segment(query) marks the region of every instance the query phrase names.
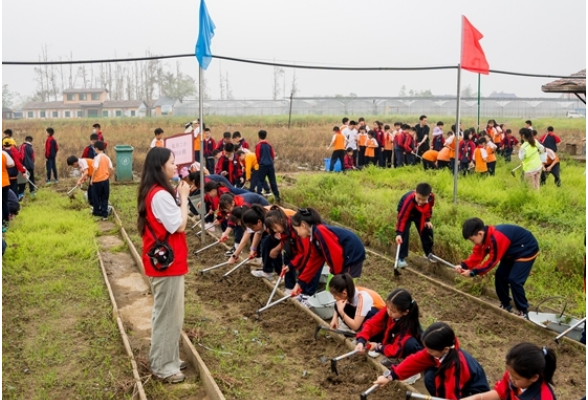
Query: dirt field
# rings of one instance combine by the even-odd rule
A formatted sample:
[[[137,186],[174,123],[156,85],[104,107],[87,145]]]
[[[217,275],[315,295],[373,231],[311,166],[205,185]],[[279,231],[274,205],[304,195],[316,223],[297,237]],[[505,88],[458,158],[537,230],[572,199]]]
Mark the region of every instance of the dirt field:
[[[194,342],[204,343],[210,350],[196,346],[221,387],[226,397],[230,399],[357,399],[362,391],[370,387],[378,374],[362,355],[339,362],[339,376],[330,371],[330,359],[349,351],[344,345],[324,334],[319,335],[318,341],[314,339],[316,322],[292,304],[285,303],[263,312],[259,318],[254,312],[265,304],[270,292],[265,283],[251,275],[249,266],[244,266],[229,277],[229,281],[215,282],[228,268],[199,277],[197,270],[225,261],[224,248],[219,247],[205,252],[191,263],[191,271],[186,281],[186,303],[197,302],[201,308],[201,313],[197,315],[186,314],[185,325]],[[369,399],[403,399],[404,391],[391,384],[371,395]],[[192,236],[189,240],[190,249],[199,248],[199,240]],[[253,361],[251,365],[242,363],[248,358]]]
[[[254,312],[265,303],[269,294],[267,286],[249,274],[249,269],[244,267],[228,282],[216,283],[215,278],[221,276],[219,272],[199,278],[193,270],[187,282],[187,298],[202,302],[201,307],[207,317],[214,316],[216,323],[200,325],[195,334],[206,342],[206,335],[219,336],[218,323],[226,327],[224,335],[217,339],[219,343],[236,339],[232,330],[236,326],[256,332],[266,339],[260,338],[265,350],[254,358],[258,361],[254,368],[261,372],[264,381],[275,375],[275,382],[265,386],[262,394],[253,386],[246,394],[247,378],[236,382],[234,376],[217,376],[226,389],[242,385],[242,398],[285,398],[295,393],[298,398],[307,398],[299,392],[309,383],[325,392],[324,398],[357,398],[358,394],[369,386],[375,376],[374,370],[360,356],[351,362],[342,362],[341,377],[334,376],[330,371],[327,359],[346,352],[345,347],[322,335],[314,342],[314,322],[290,304],[284,304],[267,311],[257,321]],[[536,330],[522,321],[515,323],[502,315],[465,300],[462,296],[430,283],[406,271],[399,277],[393,277],[391,263],[369,255],[360,282],[384,295],[397,287],[404,287],[412,292],[419,305],[423,328],[436,321],[447,321],[455,330],[464,349],[473,354],[483,366],[491,386],[504,373],[504,358],[508,348],[522,340],[553,347],[553,332]],[[565,343],[558,350],[558,370],[555,376],[556,394],[563,399],[579,399],[585,392],[585,354],[576,346]],[[223,248],[205,252],[191,267],[208,266],[224,261]],[[216,375],[223,363],[236,361],[219,359],[208,351],[202,355]],[[283,366],[271,360],[275,354],[283,355],[291,374],[283,378]],[[190,237],[190,248],[199,248],[199,240]],[[186,322],[193,317],[186,315]],[[306,369],[306,377],[301,377]],[[373,398],[383,395],[383,391]]]

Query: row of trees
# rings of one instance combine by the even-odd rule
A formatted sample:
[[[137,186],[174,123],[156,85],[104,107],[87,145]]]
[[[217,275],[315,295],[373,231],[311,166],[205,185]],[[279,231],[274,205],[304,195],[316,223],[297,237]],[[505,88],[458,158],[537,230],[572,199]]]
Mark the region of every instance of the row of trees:
[[[178,61],[173,65],[165,64],[160,60],[140,61],[73,65],[43,65],[34,68],[35,78],[37,85],[34,95],[29,100],[43,101],[60,100],[62,92],[69,88],[94,88],[98,87],[107,89],[111,100],[145,100],[149,102],[161,96],[173,97],[182,100],[188,97],[196,97],[198,93],[198,88],[194,78],[182,71]],[[50,61],[46,46],[43,46],[39,61],[46,62]],[[153,53],[146,51],[145,57],[154,57]],[[71,53],[68,60],[74,60]],[[203,96],[208,97],[206,90]],[[64,61],[61,56],[58,61]]]

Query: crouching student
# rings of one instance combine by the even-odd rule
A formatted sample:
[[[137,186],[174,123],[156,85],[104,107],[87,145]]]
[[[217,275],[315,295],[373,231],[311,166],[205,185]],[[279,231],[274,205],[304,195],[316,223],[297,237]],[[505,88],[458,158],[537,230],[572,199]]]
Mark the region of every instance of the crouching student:
[[[538,242],[531,232],[521,227],[514,225],[505,225],[487,226],[480,218],[470,218],[463,223],[462,230],[463,238],[475,244],[472,254],[459,265],[455,267],[456,272],[467,277],[481,276],[487,273],[499,263],[495,276],[495,285],[497,294],[503,309],[512,312],[511,298],[508,294],[511,290],[518,315],[528,319],[528,304],[524,288],[526,282],[539,251]]]
[[[276,237],[279,236],[282,247],[283,259],[283,271],[285,271],[284,279],[285,289],[285,294],[291,294],[296,284],[296,275],[301,271],[304,266],[303,261],[307,251],[309,250],[310,241],[308,237],[303,239],[297,234],[292,225],[291,215],[286,215],[287,210],[290,214],[292,211],[273,205],[265,216],[265,224]],[[316,287],[312,293],[316,292]]]
[[[335,305],[335,312],[330,324],[331,329],[359,331],[364,323],[374,316],[382,309],[387,306],[379,294],[366,288],[356,287],[352,277],[348,274],[341,274],[333,277],[329,283],[329,290],[337,302]]]
[[[381,362],[386,366],[392,365],[394,359],[404,358],[422,349],[421,342],[422,330],[419,319],[419,306],[406,289],[398,288],[391,292],[386,300],[386,306],[364,323],[361,329],[356,336],[357,345],[356,350],[364,353],[369,344],[370,353],[376,355],[382,354],[387,358]]]
[[[442,322],[435,322],[422,335],[422,342],[425,348],[409,356],[399,364],[394,366],[374,382],[383,386],[394,380],[404,380],[410,377],[425,372],[425,385],[430,395],[450,400],[458,400],[474,394],[470,399],[477,400],[480,393],[488,391],[489,387],[485,373],[480,364],[469,354],[460,348],[459,342],[452,329],[446,324]]]
[[[365,248],[358,236],[348,230],[324,224],[319,213],[311,208],[300,209],[292,218],[292,225],[294,229],[301,238],[311,238],[309,249],[303,261],[304,268],[299,277],[294,290],[295,294],[308,293],[308,287],[316,287],[320,278],[322,268],[325,263],[329,266],[330,274],[335,275],[348,273],[354,278],[360,277],[365,259]],[[304,305],[305,297],[299,298]]]
[[[226,193],[220,196],[219,200],[219,204],[217,212],[217,223],[221,225],[223,232],[220,239],[222,241],[227,240],[230,233],[234,231],[234,250],[239,247],[243,234],[243,230],[240,224],[238,225],[235,218],[231,219],[229,217],[235,207],[241,207],[245,206],[249,208],[254,204],[259,204],[263,206],[269,205],[269,203],[264,197],[254,193],[247,192],[247,193],[240,195],[235,195],[231,193]],[[225,253],[226,256],[230,256],[235,252],[231,249]]]
[[[423,166],[424,170],[433,169],[437,169],[437,160],[439,153],[438,151],[434,150],[427,150],[422,154],[422,158]]]
[[[358,169],[355,165],[354,150],[350,147],[346,149],[346,154],[344,158],[344,170],[347,171],[352,170],[356,170]]]
[[[403,268],[407,266],[405,259],[408,255],[410,231],[411,223],[415,224],[420,237],[425,256],[431,253],[433,248],[433,226],[431,222],[432,215],[435,199],[431,186],[427,183],[421,183],[417,185],[416,190],[406,193],[401,199],[398,205],[397,211],[396,238],[396,244],[400,246],[400,250],[398,263],[398,267]]]
[[[93,159],[78,158],[74,155],[67,157],[67,165],[76,168],[80,171],[80,176],[76,183],[76,187],[81,187],[89,178],[93,176],[94,168]],[[87,198],[90,205],[92,205],[93,194],[92,191],[92,183],[90,180],[87,192]]]
[[[544,347],[540,348],[534,344],[522,342],[516,345],[510,349],[506,356],[506,371],[500,381],[496,383],[493,390],[468,397],[462,400],[555,400],[556,397],[552,388],[553,382],[553,376],[556,369],[556,356],[554,350]]]

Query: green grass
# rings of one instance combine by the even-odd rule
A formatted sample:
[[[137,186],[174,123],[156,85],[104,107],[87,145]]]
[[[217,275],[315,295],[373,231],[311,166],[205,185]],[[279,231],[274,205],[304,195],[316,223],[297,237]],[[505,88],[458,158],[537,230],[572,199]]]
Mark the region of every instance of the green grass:
[[[356,230],[373,244],[388,248],[395,236],[396,209],[400,197],[421,182],[430,182],[437,198],[432,221],[435,227],[435,252],[443,258],[458,262],[471,251],[471,244],[461,237],[461,224],[468,218],[476,216],[481,218],[488,224],[518,224],[530,230],[537,238],[540,244],[541,252],[526,286],[529,299],[535,304],[542,299],[551,296],[565,296],[576,314],[585,313],[585,308],[582,279],[584,268],[583,257],[585,252],[584,239],[586,224],[586,198],[584,166],[573,162],[562,162],[562,188],[557,188],[550,177],[547,185],[538,192],[533,191],[520,181],[519,177],[513,178],[509,172],[516,164],[506,165],[500,160],[497,167],[497,176],[482,178],[471,176],[459,179],[457,206],[452,203],[453,187],[453,176],[447,171],[424,171],[419,166],[400,169],[383,169],[373,168],[355,173],[299,175],[296,186],[281,189],[287,201],[297,205],[315,207],[327,219],[343,224]],[[416,232],[411,233],[411,251],[418,253],[422,252]],[[473,286],[470,291],[479,295],[481,288]]]
[[[2,394],[5,399],[54,399],[58,398],[111,399],[128,398],[121,386],[132,378],[131,369],[112,315],[110,301],[99,267],[94,239],[97,233],[97,226],[79,200],[71,202],[65,195],[42,189],[35,199],[25,203],[21,212],[11,224],[5,238],[9,246],[3,258],[2,366],[3,370]]]

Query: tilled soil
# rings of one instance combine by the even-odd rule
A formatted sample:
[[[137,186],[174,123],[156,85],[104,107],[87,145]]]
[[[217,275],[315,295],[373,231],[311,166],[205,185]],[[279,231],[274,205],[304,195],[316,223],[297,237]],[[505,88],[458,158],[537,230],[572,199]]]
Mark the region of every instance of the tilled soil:
[[[330,359],[349,351],[347,347],[321,332],[317,340],[313,339],[316,322],[302,311],[287,302],[280,304],[258,316],[255,312],[266,303],[270,291],[264,283],[250,274],[250,266],[245,265],[224,281],[216,282],[230,267],[226,267],[200,277],[198,270],[225,261],[225,248],[220,245],[196,257],[192,256],[191,271],[186,280],[186,302],[197,302],[202,312],[191,316],[187,310],[185,323],[192,326],[186,329],[193,338],[202,356],[228,399],[358,399],[360,393],[370,387],[378,374],[362,355],[338,362],[339,376],[331,372]],[[404,399],[404,391],[391,384],[371,394],[369,399]],[[191,251],[200,247],[199,240],[193,237],[188,239]],[[205,345],[209,350],[202,350]]]
[[[526,341],[542,346],[552,347],[556,350],[558,367],[554,379],[556,396],[562,399],[577,399],[585,396],[586,384],[586,358],[585,351],[579,347],[565,342],[559,347],[552,340],[557,334],[528,324],[523,321],[513,321],[498,312],[486,308],[465,298],[459,294],[431,283],[418,276],[407,271],[402,272],[402,276],[393,277],[393,264],[375,256],[369,256],[364,268],[360,282],[384,295],[399,286],[410,291],[419,305],[421,324],[425,327],[436,321],[443,321],[449,323],[455,331],[463,348],[474,356],[484,368],[491,385],[502,377],[504,370],[504,360],[508,349],[519,342]],[[414,264],[419,269],[427,266]]]

